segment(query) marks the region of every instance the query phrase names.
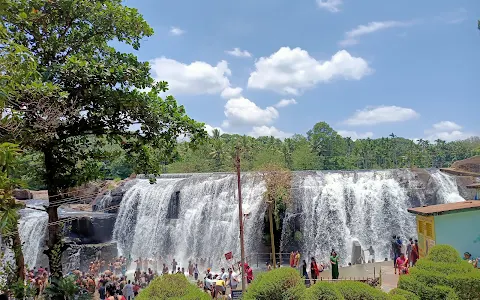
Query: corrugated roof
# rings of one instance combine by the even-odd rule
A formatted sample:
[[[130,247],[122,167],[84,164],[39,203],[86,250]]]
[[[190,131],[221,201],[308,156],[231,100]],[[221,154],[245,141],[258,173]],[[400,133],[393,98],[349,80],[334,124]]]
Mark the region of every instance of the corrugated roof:
[[[470,200],[468,201],[464,201],[460,202],[443,204],[426,206],[413,208],[409,208],[408,211],[415,214],[424,215],[434,215],[462,210],[475,210],[480,209],[480,200]]]

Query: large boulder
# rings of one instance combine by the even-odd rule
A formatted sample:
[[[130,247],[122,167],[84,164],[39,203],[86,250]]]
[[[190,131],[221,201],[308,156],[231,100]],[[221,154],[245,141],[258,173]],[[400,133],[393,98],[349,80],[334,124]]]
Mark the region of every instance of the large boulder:
[[[28,200],[33,199],[33,197],[32,192],[26,189],[15,189],[13,192],[13,196],[18,200]]]
[[[115,242],[109,242],[111,243],[93,244],[85,244],[81,245],[71,244],[69,249],[63,253],[62,261],[63,269],[64,273],[66,274],[76,269],[78,269],[83,272],[89,272],[88,268],[91,261],[92,262],[96,259],[103,260],[108,263],[118,256],[117,246]]]
[[[463,171],[475,173],[479,173],[480,175],[480,156],[473,156],[473,157],[458,161],[454,162],[451,167],[452,168],[459,171]]]
[[[111,242],[113,230],[116,218],[116,214],[97,212],[92,212],[68,210],[62,210],[60,213],[60,219],[65,218],[74,217],[76,218],[70,221],[66,234],[68,238],[79,244],[90,244]]]
[[[106,190],[99,194],[96,198],[92,203],[92,211],[107,211],[110,213],[117,213],[119,208],[107,209],[111,207],[115,207],[119,206],[121,202],[126,191],[138,181],[135,179],[128,178],[120,182],[118,186],[112,189]]]

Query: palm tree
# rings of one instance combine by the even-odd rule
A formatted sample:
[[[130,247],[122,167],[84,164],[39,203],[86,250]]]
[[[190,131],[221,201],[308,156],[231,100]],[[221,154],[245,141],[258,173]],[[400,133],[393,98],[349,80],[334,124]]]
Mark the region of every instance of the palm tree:
[[[224,152],[224,144],[221,138],[221,134],[219,129],[215,129],[212,131],[211,144],[213,149],[210,153],[210,155],[215,161],[215,171],[219,171],[222,165],[222,161]]]
[[[16,265],[16,274],[18,279],[23,281],[25,277],[25,271],[24,258],[22,250],[22,245],[18,229],[18,224],[19,218],[18,209],[24,206],[17,204],[12,194],[13,188],[20,185],[18,181],[11,178],[10,177],[15,168],[15,162],[21,152],[20,148],[16,145],[11,143],[2,143],[0,146],[0,232],[4,233],[13,233],[12,235],[8,235],[11,239],[12,247],[14,252]]]

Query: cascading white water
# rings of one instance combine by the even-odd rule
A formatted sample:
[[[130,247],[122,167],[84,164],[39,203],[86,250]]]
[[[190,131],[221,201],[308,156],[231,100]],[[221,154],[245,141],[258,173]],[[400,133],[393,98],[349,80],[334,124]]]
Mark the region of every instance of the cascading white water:
[[[374,259],[379,260],[390,257],[390,242],[392,234],[399,235],[404,239],[416,236],[415,217],[406,210],[411,206],[425,205],[425,191],[419,190],[419,185],[413,173],[407,170],[387,170],[385,171],[334,172],[325,173],[321,172],[311,173],[300,180],[298,190],[294,196],[297,207],[295,211],[289,214],[301,214],[299,230],[302,234],[301,251],[307,258],[314,256],[319,260],[327,263],[331,249],[335,249],[340,256],[343,264],[351,262],[352,241],[358,241],[364,250],[372,247],[374,251]],[[447,175],[437,171],[431,174],[438,186],[436,203],[456,202],[464,200],[460,196],[454,179]]]
[[[225,262],[224,254],[233,251],[234,259],[240,260],[237,184],[235,175],[231,174],[193,175],[187,178],[163,178],[157,179],[157,183],[152,185],[148,180],[140,180],[127,191],[123,197],[115,226],[113,235],[121,255],[131,256],[132,258],[147,257],[151,258],[158,256],[175,258],[179,263],[179,267],[186,267],[189,260],[196,261],[201,258],[212,258],[211,267],[217,268]],[[248,216],[245,221],[245,245],[247,254],[256,252],[261,244],[265,205],[262,199],[265,188],[259,177],[252,174],[244,174],[242,178],[242,196],[244,205],[248,208]]]
[[[36,266],[38,256],[46,236],[47,225],[48,221],[48,216],[46,212],[26,208],[20,211],[21,216],[19,226],[20,238],[23,244],[22,248],[25,260],[25,264],[30,268]]]
[[[438,187],[437,193],[437,197],[441,202],[446,203],[451,203],[455,202],[464,201],[464,200],[459,194],[457,183],[454,177],[442,172],[437,171],[431,174],[433,179]]]

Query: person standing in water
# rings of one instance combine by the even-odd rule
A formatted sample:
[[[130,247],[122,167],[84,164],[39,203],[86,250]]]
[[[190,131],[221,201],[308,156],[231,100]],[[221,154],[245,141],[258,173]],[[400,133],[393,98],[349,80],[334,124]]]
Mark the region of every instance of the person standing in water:
[[[312,257],[311,260],[311,268],[310,268],[312,284],[315,284],[318,277],[319,272],[318,267],[316,261],[314,257]],[[306,262],[305,263],[306,265]],[[308,274],[307,275],[308,277]]]
[[[332,279],[338,279],[339,277],[338,259],[337,253],[333,250],[331,253],[330,259],[332,271]]]
[[[305,279],[305,285],[309,286],[310,285],[307,269],[307,264],[305,260],[303,260],[302,269],[302,274]]]
[[[298,250],[297,249],[295,256],[295,268],[298,268],[300,265],[300,254]]]
[[[193,272],[195,280],[196,281],[198,280],[199,270],[198,271],[198,266],[196,263],[193,269]]]
[[[173,275],[176,271],[177,269],[177,265],[178,263],[174,260],[176,259],[173,259],[172,264],[172,273]]]

